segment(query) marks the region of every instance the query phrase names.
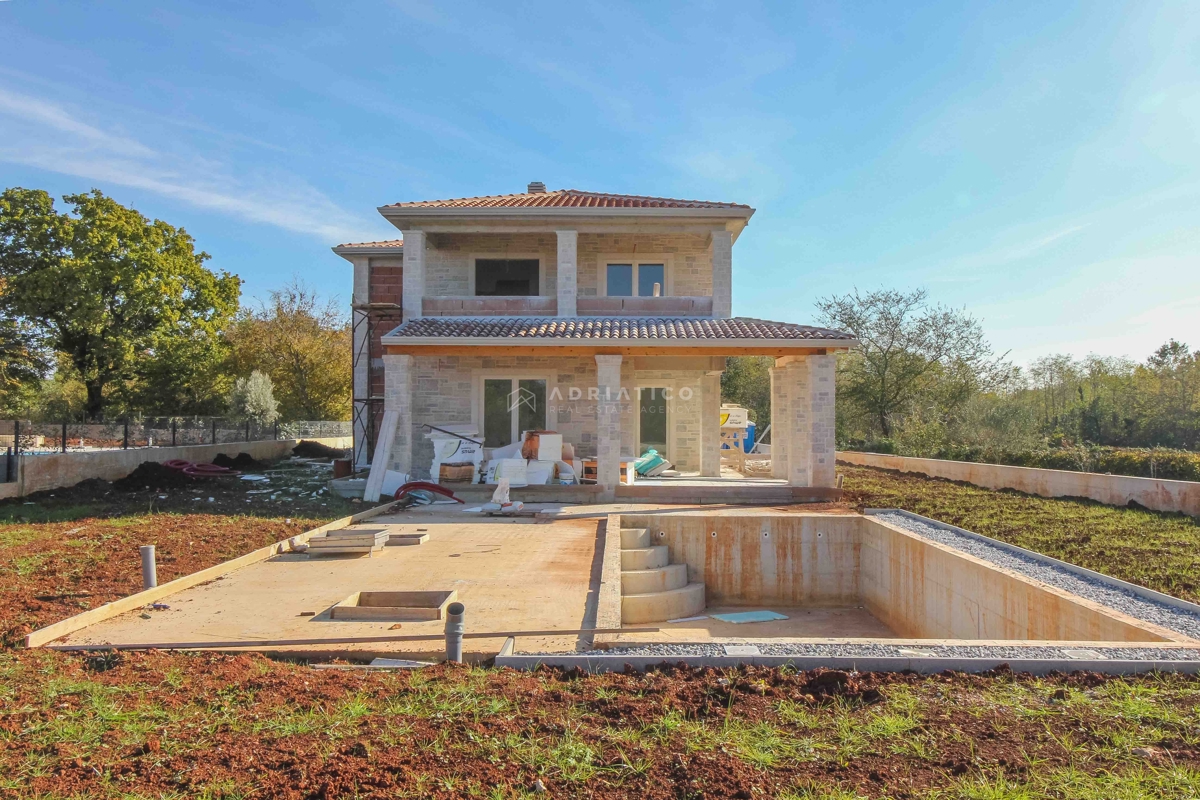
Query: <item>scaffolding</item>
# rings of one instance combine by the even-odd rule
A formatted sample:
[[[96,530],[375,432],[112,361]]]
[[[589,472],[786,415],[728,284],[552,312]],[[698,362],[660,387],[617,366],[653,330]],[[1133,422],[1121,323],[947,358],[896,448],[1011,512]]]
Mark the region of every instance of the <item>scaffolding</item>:
[[[402,323],[402,306],[392,303],[364,303],[352,305],[352,342],[353,408],[352,413],[354,444],[354,465],[365,466],[371,461],[383,411],[383,351],[379,336]],[[366,369],[359,371],[365,360]],[[360,381],[360,375],[365,376],[365,381]]]

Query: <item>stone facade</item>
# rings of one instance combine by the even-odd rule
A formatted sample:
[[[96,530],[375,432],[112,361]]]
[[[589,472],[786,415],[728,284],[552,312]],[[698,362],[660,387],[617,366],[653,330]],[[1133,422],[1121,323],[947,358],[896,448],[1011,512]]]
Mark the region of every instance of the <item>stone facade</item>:
[[[811,473],[813,486],[832,487],[836,485],[836,439],[835,386],[836,356],[830,355],[808,356],[810,368],[811,406],[811,440],[810,444],[812,456]]]
[[[712,247],[708,237],[700,234],[608,234],[578,233],[576,274],[578,296],[599,296],[601,260],[609,256],[622,256],[651,259],[661,257],[669,264],[668,286],[663,293],[678,296],[710,296],[713,292]],[[559,235],[552,233],[527,233],[430,234],[426,236],[424,297],[470,295],[470,277],[474,256],[512,257],[536,257],[540,259],[542,276],[539,288],[540,296],[558,296]]]
[[[600,292],[600,260],[608,256],[625,256],[649,259],[661,256],[668,262],[668,287],[664,287],[664,293],[676,296],[709,296],[712,292],[712,262],[708,237],[697,234],[602,234],[580,233],[578,237],[578,295],[583,296],[598,296]]]
[[[545,377],[548,382],[547,424],[574,446],[578,458],[598,457],[597,430],[598,395],[590,393],[598,388],[597,364],[593,356],[563,357],[497,357],[445,356],[413,358],[411,370],[411,408],[412,452],[411,471],[420,478],[428,477],[433,451],[422,425],[479,424],[481,384],[484,377],[518,376]],[[699,471],[701,458],[702,369],[640,369],[636,359],[626,358],[621,361],[618,397],[621,458],[635,455],[637,431],[637,386],[672,388],[669,404],[671,461],[682,471]],[[394,448],[391,468],[397,469],[401,458]]]
[[[554,232],[539,234],[480,233],[476,234],[429,234],[426,244],[425,296],[470,296],[473,256],[502,257],[537,257],[540,261],[541,275],[539,291],[540,296],[556,296],[558,238]]]

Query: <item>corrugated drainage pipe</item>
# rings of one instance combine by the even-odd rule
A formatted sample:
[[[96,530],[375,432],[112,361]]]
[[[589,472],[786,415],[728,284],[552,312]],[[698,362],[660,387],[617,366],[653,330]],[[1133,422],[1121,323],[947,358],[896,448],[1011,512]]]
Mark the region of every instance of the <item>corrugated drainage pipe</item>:
[[[464,623],[463,619],[465,607],[461,602],[453,602],[446,609],[445,637],[446,657],[447,662],[462,663]]]

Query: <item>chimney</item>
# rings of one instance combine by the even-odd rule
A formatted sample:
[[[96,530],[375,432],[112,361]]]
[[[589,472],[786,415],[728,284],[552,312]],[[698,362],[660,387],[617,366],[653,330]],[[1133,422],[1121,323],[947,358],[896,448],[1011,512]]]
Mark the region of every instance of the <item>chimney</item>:
[[[546,188],[544,183],[540,181],[533,181],[528,184],[527,189],[527,193],[532,194],[537,194],[546,193]]]

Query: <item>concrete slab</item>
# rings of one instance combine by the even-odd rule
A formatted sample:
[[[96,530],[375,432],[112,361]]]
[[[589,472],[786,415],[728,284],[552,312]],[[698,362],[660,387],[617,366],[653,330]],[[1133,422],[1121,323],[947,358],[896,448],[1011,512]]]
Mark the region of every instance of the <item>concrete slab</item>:
[[[300,554],[280,555],[163,599],[169,610],[149,612],[151,619],[142,619],[140,610],[124,614],[68,636],[61,644],[265,640],[442,633],[442,621],[404,622],[398,631],[389,622],[343,622],[330,619],[330,608],[354,592],[457,590],[459,601],[465,603],[467,632],[593,628],[600,567],[597,545],[598,520],[590,519],[543,525],[521,521],[389,524],[386,518],[376,518],[363,527],[387,526],[391,534],[427,532],[430,540],[419,547],[384,548],[371,556],[310,558]],[[441,642],[400,642],[326,647],[296,646],[268,650],[307,656],[331,653],[360,657],[394,654],[436,656],[444,651]],[[585,644],[580,636],[521,639],[522,646],[548,651],[572,651]],[[503,635],[493,639],[466,640],[467,657],[475,660],[496,654],[505,641]]]

